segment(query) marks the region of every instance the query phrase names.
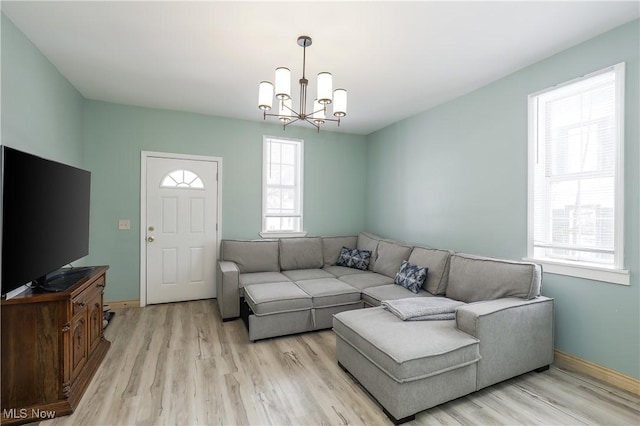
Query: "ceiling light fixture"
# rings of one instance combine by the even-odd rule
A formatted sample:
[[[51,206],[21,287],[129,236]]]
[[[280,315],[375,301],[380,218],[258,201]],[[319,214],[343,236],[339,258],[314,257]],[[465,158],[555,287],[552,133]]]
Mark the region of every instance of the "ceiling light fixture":
[[[263,81],[259,84],[259,93],[258,106],[263,112],[263,120],[268,116],[278,117],[283,124],[283,128],[297,121],[304,121],[310,123],[319,131],[320,125],[328,121],[337,122],[340,126],[340,119],[346,115],[347,99],[347,93],[345,89],[337,89],[332,92],[332,73],[324,72],[319,73],[317,77],[317,97],[313,103],[313,110],[308,115],[306,111],[308,81],[305,76],[306,56],[306,48],[312,44],[311,36],[299,36],[296,43],[303,48],[303,68],[302,77],[299,81],[300,87],[300,102],[298,112],[292,108],[291,89],[291,74],[288,68],[280,67],[275,70],[275,95],[278,105],[278,114],[266,113],[273,107],[274,86],[271,82]],[[327,106],[333,103],[333,115],[338,118],[326,118]]]

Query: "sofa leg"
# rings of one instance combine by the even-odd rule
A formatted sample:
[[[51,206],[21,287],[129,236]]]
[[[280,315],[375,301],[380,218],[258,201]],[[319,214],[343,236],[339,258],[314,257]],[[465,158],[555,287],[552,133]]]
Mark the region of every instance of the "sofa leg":
[[[240,301],[240,317],[245,325],[245,326],[248,332],[249,330],[249,316],[253,313],[250,308],[248,304],[244,299],[245,298],[241,298]]]
[[[399,425],[410,421],[415,420],[415,414],[410,416],[405,417],[400,419],[397,419],[393,416],[385,409],[383,407],[383,411],[386,416],[391,420],[394,425]]]
[[[392,421],[394,425],[399,425],[415,419],[415,414],[410,416],[405,417],[400,419],[397,419],[386,410],[365,388],[360,385],[362,389],[374,399],[379,405],[382,409],[384,414]],[[338,361],[338,366],[345,372],[355,381],[359,384],[358,380]]]
[[[545,371],[549,370],[550,366],[548,365],[541,367],[534,370],[537,373],[541,373]]]
[[[241,317],[232,317],[228,318],[223,318],[222,320],[223,324],[225,322],[233,321],[238,319]]]

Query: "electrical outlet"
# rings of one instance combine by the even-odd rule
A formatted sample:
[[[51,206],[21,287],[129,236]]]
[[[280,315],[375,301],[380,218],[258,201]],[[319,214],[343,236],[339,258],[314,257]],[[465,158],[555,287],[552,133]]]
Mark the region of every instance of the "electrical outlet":
[[[118,229],[121,230],[130,230],[131,228],[130,220],[126,219],[120,219],[118,223]]]

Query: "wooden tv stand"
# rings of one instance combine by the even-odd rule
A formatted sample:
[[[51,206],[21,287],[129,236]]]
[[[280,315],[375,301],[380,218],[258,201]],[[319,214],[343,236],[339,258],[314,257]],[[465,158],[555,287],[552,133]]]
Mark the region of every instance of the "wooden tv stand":
[[[28,290],[9,300],[2,300],[0,304],[1,326],[1,424],[20,424],[73,413],[111,344],[103,337],[103,296],[108,266],[97,266],[87,275],[79,279],[66,290],[55,293],[48,293]]]

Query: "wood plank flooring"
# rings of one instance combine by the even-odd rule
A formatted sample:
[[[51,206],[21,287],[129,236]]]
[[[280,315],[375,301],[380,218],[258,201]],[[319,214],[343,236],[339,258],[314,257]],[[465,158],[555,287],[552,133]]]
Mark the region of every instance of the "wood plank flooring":
[[[74,414],[39,423],[43,425],[311,425],[391,425],[380,408],[352,378],[338,367],[335,358],[335,337],[330,330],[249,343],[244,324],[239,320],[222,323],[214,300],[207,300],[119,310],[105,333],[113,345]],[[552,367],[548,372],[524,375],[418,414],[411,425],[640,425],[640,398],[630,393],[610,387],[592,379]]]

